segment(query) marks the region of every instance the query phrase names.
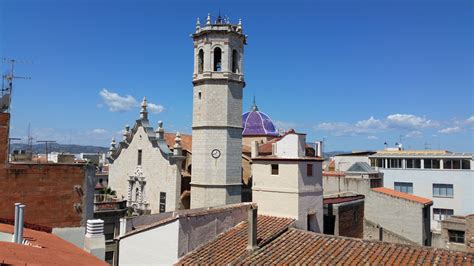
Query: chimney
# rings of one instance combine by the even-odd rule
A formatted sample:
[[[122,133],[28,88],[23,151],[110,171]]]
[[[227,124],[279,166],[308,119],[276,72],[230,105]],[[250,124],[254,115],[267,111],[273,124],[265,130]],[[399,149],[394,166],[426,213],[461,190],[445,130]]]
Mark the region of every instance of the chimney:
[[[253,141],[251,144],[251,158],[255,158],[259,156],[259,145],[258,141]]]
[[[105,260],[105,244],[104,225],[104,221],[99,219],[97,220],[87,220],[87,226],[86,233],[84,241],[84,250],[90,253],[101,260]]]
[[[272,143],[272,155],[274,155],[274,157],[277,153],[277,144],[276,143]]]
[[[15,212],[14,229],[13,239],[12,241],[13,243],[17,243],[18,241],[18,237],[19,215],[19,206],[22,204],[20,203],[15,203]]]
[[[316,156],[320,157],[324,157],[323,142],[324,141],[317,141],[316,144]]]
[[[23,240],[24,219],[24,211],[25,205],[22,204],[18,206],[19,210],[18,220],[17,233],[17,242],[18,244],[22,244]]]
[[[256,206],[251,205],[248,211],[248,243],[247,250],[250,251],[254,251],[258,248],[257,241],[257,219],[258,207]]]

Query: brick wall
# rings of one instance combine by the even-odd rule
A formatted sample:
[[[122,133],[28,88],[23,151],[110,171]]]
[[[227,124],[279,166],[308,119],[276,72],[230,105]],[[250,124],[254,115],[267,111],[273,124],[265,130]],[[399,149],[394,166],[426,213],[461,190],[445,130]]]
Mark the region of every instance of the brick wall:
[[[84,185],[85,173],[83,166],[79,165],[27,164],[11,164],[7,171],[7,176],[0,176],[0,186],[2,189],[0,204],[0,217],[5,218],[14,218],[14,202],[20,202],[26,205],[25,210],[25,222],[57,228],[58,227],[76,227],[80,226],[83,218],[82,213],[75,210],[74,205],[81,204],[83,212],[85,207],[83,203],[83,196],[74,189],[74,186],[80,186],[85,191]]]
[[[364,234],[364,203],[363,201],[357,202],[353,204],[348,204],[338,206],[339,214],[339,236],[359,238],[363,238]]]
[[[86,219],[92,217],[93,205],[91,192],[93,189],[93,171],[84,165],[72,164],[50,164],[16,163],[9,164],[7,159],[8,149],[8,138],[10,114],[6,113],[0,113],[0,185],[1,189],[0,198],[0,218],[7,219],[14,219],[14,203],[20,202],[26,205],[25,210],[25,222],[54,228],[75,227],[83,225]],[[75,190],[75,186],[80,186],[84,194],[79,193]],[[80,203],[82,211],[77,211],[73,206]]]
[[[7,163],[8,153],[8,146],[9,130],[10,114],[8,113],[0,113],[0,164],[4,164]]]

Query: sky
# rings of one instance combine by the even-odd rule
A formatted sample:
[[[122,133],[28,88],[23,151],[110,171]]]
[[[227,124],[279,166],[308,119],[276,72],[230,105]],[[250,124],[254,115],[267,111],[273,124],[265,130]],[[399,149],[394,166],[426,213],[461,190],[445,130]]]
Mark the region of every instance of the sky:
[[[133,125],[139,114],[139,105],[143,97],[147,96],[152,126],[162,119],[166,131],[191,134],[192,112],[193,47],[190,35],[194,30],[197,16],[203,23],[208,12],[215,18],[219,14],[228,15],[234,24],[242,17],[244,33],[249,36],[244,56],[245,85],[243,107],[247,111],[255,94],[258,108],[269,115],[280,129],[293,128],[307,135],[307,141],[325,140],[327,151],[381,150],[386,141],[390,146],[401,141],[406,149],[444,149],[461,152],[474,152],[474,2],[470,0],[359,0],[271,1],[194,1],[46,0],[42,1],[0,0],[0,57],[18,59],[15,69],[16,76],[29,76],[30,80],[17,79],[13,90],[11,137],[26,138],[29,126],[34,140],[55,140],[60,143],[84,144],[108,146],[113,135],[119,139],[125,124]],[[0,68],[5,74],[9,66],[2,62]]]

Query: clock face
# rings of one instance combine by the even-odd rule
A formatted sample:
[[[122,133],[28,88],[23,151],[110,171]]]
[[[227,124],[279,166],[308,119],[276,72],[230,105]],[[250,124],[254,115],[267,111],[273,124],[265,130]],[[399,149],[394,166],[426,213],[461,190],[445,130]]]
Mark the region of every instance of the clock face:
[[[216,149],[214,149],[213,151],[212,149],[211,155],[214,159],[218,159],[221,155],[221,154],[220,150]]]

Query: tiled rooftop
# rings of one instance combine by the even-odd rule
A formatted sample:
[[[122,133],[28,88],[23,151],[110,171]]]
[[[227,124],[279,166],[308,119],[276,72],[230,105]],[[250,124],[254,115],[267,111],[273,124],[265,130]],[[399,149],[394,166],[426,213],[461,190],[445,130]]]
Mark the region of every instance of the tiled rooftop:
[[[0,264],[25,265],[66,265],[70,266],[77,265],[109,265],[92,255],[70,243],[52,234],[24,228],[24,239],[31,243],[31,246],[25,245],[21,245],[9,242],[0,242]],[[0,232],[13,234],[13,225],[0,224]]]
[[[377,192],[381,193],[395,197],[419,203],[425,205],[429,205],[433,204],[433,201],[429,199],[421,197],[406,193],[401,192],[391,189],[383,187],[378,187],[380,188],[374,188],[371,190]]]
[[[277,264],[280,265],[337,265],[430,265],[474,265],[474,254],[423,247],[364,240],[323,235],[295,229],[289,229],[288,231],[261,249],[238,262],[238,264],[249,265]],[[231,263],[230,260],[225,263]]]
[[[246,249],[248,242],[248,222],[242,222],[230,230],[220,235],[214,240],[183,257],[177,264],[180,265],[195,264],[212,264],[216,265],[229,264],[237,261],[248,254]],[[257,231],[258,245],[261,247],[288,229],[294,222],[294,220],[289,218],[281,218],[269,216],[258,216],[257,225]]]

